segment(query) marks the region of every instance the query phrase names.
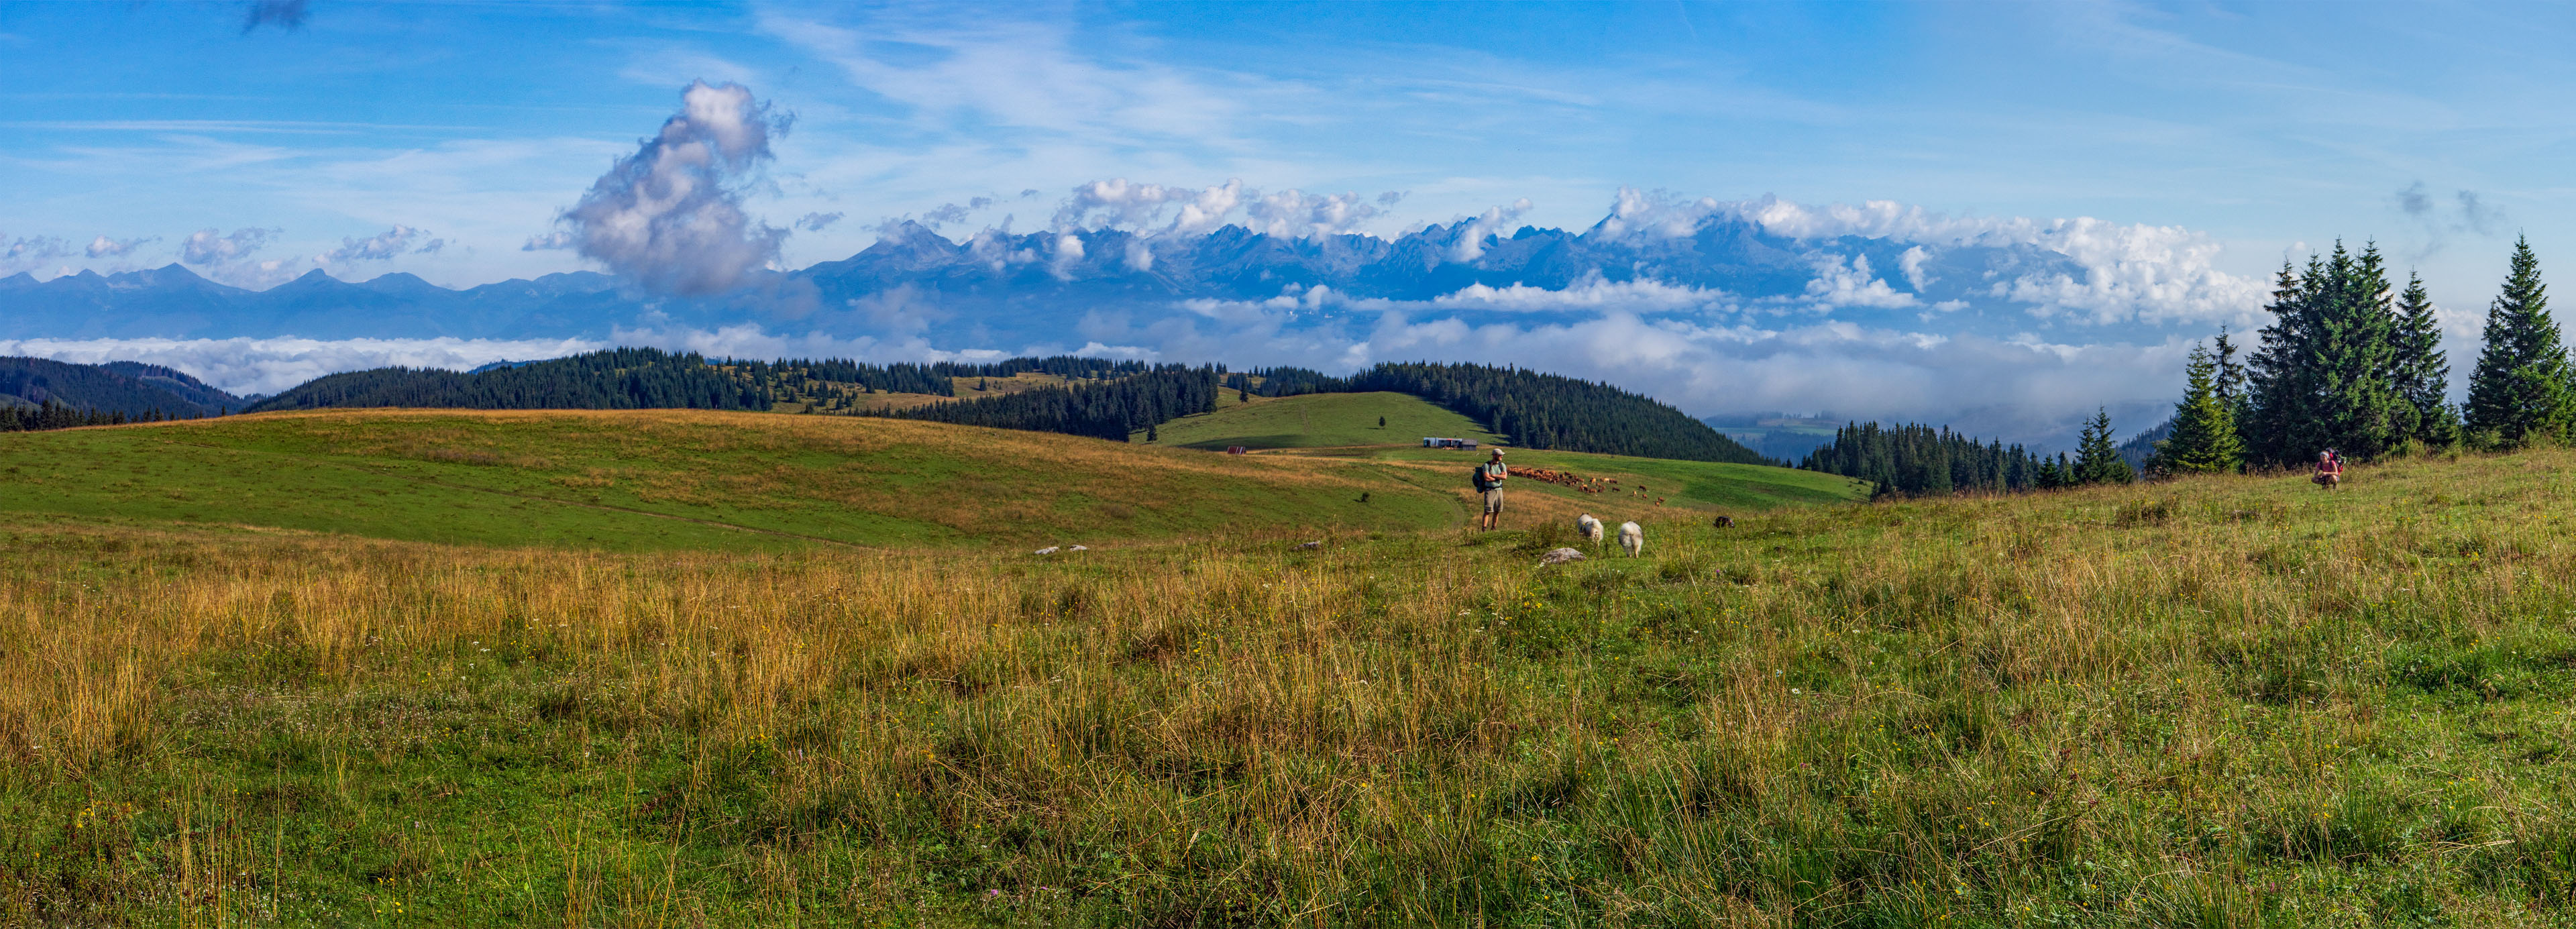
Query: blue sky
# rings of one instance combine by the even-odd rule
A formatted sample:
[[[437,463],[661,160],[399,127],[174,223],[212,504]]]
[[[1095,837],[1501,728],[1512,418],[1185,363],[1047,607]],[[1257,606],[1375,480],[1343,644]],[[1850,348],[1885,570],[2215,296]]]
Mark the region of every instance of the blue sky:
[[[2401,265],[2419,267],[2464,336],[2495,287],[2512,234],[2528,232],[2549,270],[2576,256],[2570,55],[2576,8],[2549,5],[2197,4],[1417,4],[857,5],[510,3],[381,5],[312,0],[299,24],[246,26],[244,3],[24,3],[0,5],[0,247],[34,241],[0,273],[168,264],[196,230],[273,230],[249,259],[199,269],[253,287],[317,265],[352,280],[400,269],[452,286],[593,266],[571,251],[521,248],[667,117],[690,81],[737,82],[795,122],[742,206],[775,227],[840,214],[790,231],[779,258],[788,267],[844,257],[871,243],[885,218],[947,216],[952,238],[1004,222],[1040,229],[1077,185],[1112,178],[1201,187],[1238,179],[1261,190],[1403,195],[1360,227],[1384,235],[1530,201],[1518,221],[1581,228],[1602,218],[1623,186],[1732,201],[1771,195],[1806,205],[1887,201],[1952,219],[2083,218],[2177,230],[2119,247],[2208,246],[2192,260],[2253,280],[2305,245],[2376,237]],[[991,198],[961,219],[940,209]]]
[[[1535,223],[1589,225],[1622,185],[1731,199],[1767,194],[1809,203],[1892,200],[1948,214],[2065,217],[2184,226],[2217,239],[2230,269],[2257,274],[2294,243],[2375,236],[2427,268],[2449,302],[2476,302],[2496,278],[2508,232],[2528,229],[2546,256],[2570,236],[2569,8],[2552,6],[1832,4],[897,6],[486,4],[378,6],[316,0],[300,28],[244,28],[239,4],[32,3],[0,6],[0,71],[9,86],[0,233],[79,240],[160,237],[128,257],[150,262],[195,228],[282,228],[275,251],[315,252],[403,224],[447,238],[442,252],[387,264],[455,285],[578,266],[572,255],[517,251],[616,156],[654,128],[690,79],[735,80],[796,118],[755,208],[779,226],[810,213],[844,213],[846,221],[787,241],[791,265],[844,256],[873,240],[873,222],[991,194],[1027,229],[1074,184],[1105,178],[1408,195],[1382,225],[1449,219],[1528,197]],[[2422,183],[2430,218],[2403,211],[2400,191]],[[2487,214],[2458,216],[2459,190],[2473,191]],[[83,255],[55,266],[113,266]]]

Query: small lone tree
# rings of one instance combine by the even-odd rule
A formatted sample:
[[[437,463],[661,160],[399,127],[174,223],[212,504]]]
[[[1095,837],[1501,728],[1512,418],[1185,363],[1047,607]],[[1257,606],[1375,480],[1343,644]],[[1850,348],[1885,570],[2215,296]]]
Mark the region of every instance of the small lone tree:
[[[2220,473],[2236,471],[2244,454],[2236,429],[2233,411],[2220,392],[2219,359],[2203,346],[2195,345],[2188,362],[2186,395],[2177,403],[2172,435],[2162,443],[2150,463],[2150,469],[2177,474]]]
[[[2080,438],[2077,458],[2073,466],[2075,483],[2130,483],[2135,475],[2128,463],[2121,458],[2112,440],[2112,431],[2105,408],[2097,408],[2097,417],[2087,423]]]
[[[1378,427],[1382,429],[1386,427],[1387,421],[1385,417],[1382,414],[1378,419]]]

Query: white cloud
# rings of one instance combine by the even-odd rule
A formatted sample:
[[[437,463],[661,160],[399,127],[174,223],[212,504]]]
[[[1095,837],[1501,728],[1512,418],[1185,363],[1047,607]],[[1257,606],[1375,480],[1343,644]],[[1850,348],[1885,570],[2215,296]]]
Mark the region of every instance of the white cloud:
[[[1931,283],[1931,279],[1923,269],[1930,259],[1930,255],[1921,244],[1910,247],[1899,258],[1899,270],[1915,291],[1920,292]]]
[[[1852,255],[1848,260],[1828,255],[1818,262],[1819,275],[1806,286],[1806,298],[1823,307],[1857,307],[1891,309],[1911,307],[1918,304],[1918,298],[1913,294],[1897,292],[1882,279],[1875,277],[1866,256]]]
[[[1083,47],[1069,22],[1014,18],[986,10],[945,18],[931,7],[913,11],[873,9],[867,29],[854,29],[763,10],[761,28],[838,66],[853,84],[915,112],[926,122],[946,128],[955,123],[1034,129],[1096,145],[1131,149],[1142,139],[1228,144],[1233,125],[1252,103],[1245,94],[1255,82],[1236,76],[1232,89],[1208,86],[1213,76],[1149,62],[1109,60],[1098,46]]]
[[[1388,192],[1378,195],[1376,205],[1364,202],[1355,191],[1331,196],[1307,194],[1292,188],[1272,194],[1255,196],[1245,206],[1253,230],[1267,235],[1285,237],[1325,236],[1361,232],[1361,225],[1384,214],[1382,207],[1391,206],[1403,197],[1400,193]]]
[[[1473,219],[1459,234],[1453,249],[1453,257],[1460,262],[1474,261],[1482,255],[1486,238],[1511,230],[1512,224],[1532,207],[1532,202],[1526,198],[1517,200],[1508,207],[1495,206]]]
[[[1516,283],[1499,289],[1478,283],[1432,299],[1431,305],[1439,308],[1525,311],[1612,310],[1641,313],[1702,309],[1731,302],[1724,292],[1645,279],[1619,282],[1605,281],[1597,271],[1566,288],[1553,290]]]
[[[557,357],[608,347],[605,343],[576,339],[495,340],[446,338],[321,340],[300,338],[168,339],[0,339],[0,355],[26,355],[89,365],[124,359],[164,365],[189,373],[212,385],[237,394],[266,394],[279,392],[326,374],[396,365],[464,370],[496,361],[517,361]]]
[[[2063,254],[2085,270],[2082,277],[2054,272],[2034,273],[1998,283],[1992,294],[2031,304],[2037,317],[2071,316],[2085,322],[2210,323],[2242,320],[2264,300],[2265,283],[2218,270],[2214,263],[2221,246],[2203,234],[2175,226],[2123,225],[2087,217],[2045,220],[2019,217],[1952,217],[1889,201],[1807,206],[1769,196],[1746,201],[1681,200],[1662,193],[1622,187],[1600,229],[1611,235],[1687,236],[1712,217],[1747,222],[1772,235],[1809,240],[1854,236],[1927,246],[2029,246]],[[1921,265],[1899,264],[1910,280]]]
[[[119,240],[102,234],[94,238],[85,249],[86,256],[92,259],[127,256],[138,247],[152,241],[157,241],[157,237],[141,237]]]
[[[342,246],[315,256],[314,261],[321,265],[362,261],[387,261],[406,254],[434,253],[444,248],[445,240],[432,239],[414,248],[413,241],[429,234],[425,230],[396,224],[387,231],[365,239],[344,238]]]
[[[653,288],[684,294],[707,294],[731,288],[745,272],[775,261],[787,232],[754,220],[744,212],[742,187],[771,156],[770,139],[786,130],[788,123],[739,84],[708,85],[700,81],[682,91],[682,109],[635,152],[622,158],[561,218],[578,252]],[[540,247],[534,238],[522,250]]]
[[[229,234],[220,234],[216,228],[206,228],[193,233],[181,243],[181,260],[189,264],[210,265],[221,265],[243,260],[282,233],[282,229],[241,228]]]
[[[37,269],[52,259],[74,255],[73,245],[59,238],[44,236],[11,238],[0,234],[0,272],[11,272]],[[71,273],[67,267],[63,273]]]

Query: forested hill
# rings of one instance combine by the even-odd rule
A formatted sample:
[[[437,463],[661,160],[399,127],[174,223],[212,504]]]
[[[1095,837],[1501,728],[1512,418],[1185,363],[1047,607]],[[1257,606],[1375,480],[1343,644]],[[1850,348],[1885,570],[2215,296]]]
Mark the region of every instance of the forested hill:
[[[1671,459],[1763,464],[1775,463],[1683,412],[1651,398],[1604,384],[1514,368],[1472,364],[1415,363],[1383,363],[1344,379],[1297,367],[1270,369],[1228,379],[1228,385],[1273,397],[1322,392],[1394,391],[1416,395],[1478,420],[1519,447]]]
[[[936,403],[881,413],[888,416],[1000,428],[1063,433],[1124,441],[1133,433],[1185,415],[1214,411],[1220,376],[1216,368],[1164,365],[1143,373],[1110,380],[1080,381],[993,397],[949,403]]]
[[[861,413],[1118,439],[1184,415],[1210,411],[1219,386],[1277,397],[1302,393],[1390,391],[1413,394],[1474,419],[1521,447],[1685,460],[1767,464],[1775,463],[1667,404],[1608,385],[1518,369],[1470,364],[1389,363],[1343,378],[1295,368],[1271,369],[1252,379],[1217,366],[1195,367],[1076,357],[1021,358],[989,363],[871,364],[842,360],[738,361],[644,348],[624,348],[467,373],[431,369],[389,368],[325,376],[261,402],[252,411],[353,407],[508,409],[612,409],[679,408]],[[1030,373],[1050,375],[1060,382],[985,398],[894,407],[855,402],[868,393],[956,397],[959,378],[1008,378]]]
[[[767,410],[789,395],[815,406],[847,408],[856,396],[881,392],[954,396],[953,377],[1007,377],[1036,371],[1070,379],[1122,377],[1146,370],[1142,363],[1071,357],[1014,359],[991,363],[870,364],[845,360],[713,361],[694,353],[682,354],[647,348],[623,348],[465,373],[433,369],[387,368],[330,375],[291,389],[252,408],[257,411],[347,407],[406,407],[496,409],[618,409],[673,408]]]
[[[250,403],[173,369],[130,362],[88,365],[27,357],[0,357],[0,407],[39,407],[52,404],[83,413],[122,414],[132,419],[154,415],[176,418],[211,416],[239,410]]]

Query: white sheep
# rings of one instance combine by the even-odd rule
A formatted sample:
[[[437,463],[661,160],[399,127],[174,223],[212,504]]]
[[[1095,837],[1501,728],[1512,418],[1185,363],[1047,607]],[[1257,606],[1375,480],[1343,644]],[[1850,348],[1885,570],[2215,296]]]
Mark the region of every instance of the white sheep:
[[[1035,550],[1034,554],[1041,556],[1052,555],[1058,553],[1060,547],[1051,546]]]
[[[1590,514],[1586,513],[1577,517],[1576,524],[1578,535],[1588,543],[1597,544],[1604,539],[1604,525],[1601,521]]]
[[[1644,535],[1642,527],[1636,522],[1631,521],[1622,523],[1618,531],[1618,542],[1630,557],[1640,557],[1644,543]]]

